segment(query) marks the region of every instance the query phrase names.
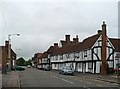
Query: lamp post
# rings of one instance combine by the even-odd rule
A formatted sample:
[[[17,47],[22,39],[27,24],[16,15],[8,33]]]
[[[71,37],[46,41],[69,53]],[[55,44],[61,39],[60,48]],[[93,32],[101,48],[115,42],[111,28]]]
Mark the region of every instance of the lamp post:
[[[19,36],[21,35],[19,34],[9,34],[8,37],[9,44],[8,45],[8,71],[12,70],[11,69],[11,41],[10,37],[14,35]]]

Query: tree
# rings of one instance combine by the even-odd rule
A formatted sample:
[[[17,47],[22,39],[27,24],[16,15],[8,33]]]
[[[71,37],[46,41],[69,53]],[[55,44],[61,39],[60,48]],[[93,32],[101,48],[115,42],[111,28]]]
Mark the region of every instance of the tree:
[[[25,61],[24,58],[20,57],[22,58],[18,58],[16,61],[16,64],[20,66],[24,66],[25,65]]]
[[[25,61],[25,65],[32,65],[31,60],[27,60],[29,61]]]

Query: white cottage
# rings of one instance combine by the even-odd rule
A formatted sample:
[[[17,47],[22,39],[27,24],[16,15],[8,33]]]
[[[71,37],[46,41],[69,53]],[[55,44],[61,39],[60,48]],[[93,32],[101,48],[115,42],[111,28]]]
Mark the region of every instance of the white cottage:
[[[118,42],[120,45],[120,39],[118,39],[108,38],[106,34],[106,26],[105,22],[103,22],[102,29],[103,30],[99,30],[98,33],[92,36],[85,39],[81,42],[78,42],[79,39],[77,35],[76,38],[73,38],[73,41],[70,41],[70,35],[66,35],[66,37],[65,41],[61,40],[60,43],[60,48],[57,43],[56,43],[48,49],[47,53],[48,53],[50,61],[50,65],[52,66],[52,69],[58,69],[65,66],[69,66],[73,67],[75,71],[79,72],[83,72],[83,73],[87,72],[92,73],[101,73],[102,67],[105,61],[106,63],[106,69],[111,69],[115,68],[117,63],[117,58],[116,60],[115,55],[118,53],[116,52],[120,52],[118,45]],[[105,55],[102,54],[105,52]],[[102,46],[103,45],[105,46]]]

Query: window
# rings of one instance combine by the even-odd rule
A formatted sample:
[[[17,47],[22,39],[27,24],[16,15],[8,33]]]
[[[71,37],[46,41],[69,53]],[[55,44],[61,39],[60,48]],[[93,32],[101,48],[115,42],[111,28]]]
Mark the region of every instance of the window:
[[[89,62],[88,65],[88,69],[92,69],[92,62]]]
[[[62,60],[63,59],[63,55],[60,55],[60,60]]]
[[[58,60],[58,56],[56,56],[56,60]]]
[[[85,50],[84,53],[84,57],[87,57],[87,50]]]
[[[83,52],[81,52],[81,57],[83,60]]]
[[[101,46],[102,44],[102,40],[99,40],[98,42],[98,46]]]
[[[98,48],[96,48],[96,54],[98,54]]]
[[[80,62],[79,64],[79,68],[82,68],[82,64]]]
[[[79,52],[78,52],[76,53],[75,54],[75,58],[79,58]]]
[[[66,54],[66,57],[69,58],[69,54]]]
[[[55,67],[58,67],[56,66],[58,65],[54,64]]]

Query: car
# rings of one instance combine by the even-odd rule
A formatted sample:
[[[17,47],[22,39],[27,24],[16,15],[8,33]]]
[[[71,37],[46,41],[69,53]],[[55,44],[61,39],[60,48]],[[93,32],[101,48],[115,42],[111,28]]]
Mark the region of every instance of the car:
[[[29,68],[31,68],[31,66],[29,65],[26,66]]]
[[[16,71],[21,71],[25,70],[25,68],[18,66],[13,66],[11,70]]]
[[[42,65],[38,65],[37,68],[38,69],[42,70],[43,69]]]
[[[113,69],[115,72],[116,74],[119,70],[120,72],[120,66],[119,68],[115,68]]]
[[[49,65],[45,65],[43,68],[43,70],[48,71],[50,71],[50,66]]]
[[[63,74],[69,74],[74,75],[74,71],[72,67],[62,67],[64,68],[60,68],[58,73],[61,74],[65,75]]]

